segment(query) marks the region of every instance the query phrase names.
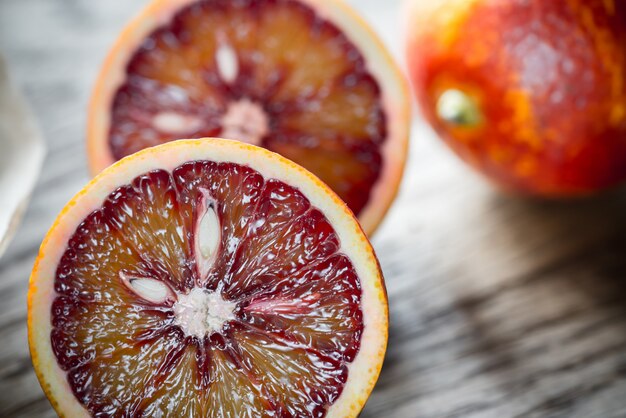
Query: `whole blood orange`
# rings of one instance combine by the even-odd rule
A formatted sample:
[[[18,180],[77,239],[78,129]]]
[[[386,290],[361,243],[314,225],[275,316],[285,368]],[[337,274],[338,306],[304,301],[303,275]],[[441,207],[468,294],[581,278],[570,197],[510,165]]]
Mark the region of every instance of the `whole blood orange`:
[[[556,197],[585,194],[617,184],[626,177],[626,20],[626,3],[612,0],[581,0],[559,1],[529,0],[416,0],[411,8],[407,53],[410,75],[424,115],[449,146],[468,163],[505,188],[531,194]]]
[[[60,416],[287,417],[357,416],[378,377],[386,348],[388,319],[385,288],[377,259],[358,223],[345,204],[316,177],[285,158],[258,147],[234,141],[207,139],[176,141],[136,153],[107,168],[69,202],[45,238],[31,276],[28,312],[29,339],[33,364],[43,388]]]
[[[342,198],[358,217],[367,233],[373,232],[395,197],[405,162],[410,115],[407,84],[380,40],[350,8],[338,0],[155,0],[122,34],[108,56],[95,87],[89,113],[87,142],[90,166],[94,174],[118,159],[144,148],[183,137],[216,136],[244,141],[279,153],[313,172]]]

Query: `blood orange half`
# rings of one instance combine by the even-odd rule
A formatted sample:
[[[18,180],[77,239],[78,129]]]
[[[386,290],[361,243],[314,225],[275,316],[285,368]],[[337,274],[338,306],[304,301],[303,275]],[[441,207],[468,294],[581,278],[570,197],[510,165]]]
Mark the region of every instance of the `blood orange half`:
[[[177,141],[140,151],[106,169],[68,203],[45,238],[31,276],[28,313],[29,339],[33,364],[43,388],[59,415],[68,417],[99,416],[309,417],[357,415],[372,389],[381,367],[387,340],[388,315],[384,283],[374,252],[358,223],[345,204],[316,177],[285,158],[258,147],[234,141],[205,139]]]
[[[371,234],[381,220],[396,194],[404,167],[409,127],[409,99],[405,80],[378,38],[352,10],[338,0],[156,0],[127,27],[108,56],[95,87],[90,108],[87,134],[89,162],[94,174],[119,159],[141,149],[183,137],[190,138],[213,136],[240,140],[275,151],[313,172],[343,199],[360,220],[365,231]]]

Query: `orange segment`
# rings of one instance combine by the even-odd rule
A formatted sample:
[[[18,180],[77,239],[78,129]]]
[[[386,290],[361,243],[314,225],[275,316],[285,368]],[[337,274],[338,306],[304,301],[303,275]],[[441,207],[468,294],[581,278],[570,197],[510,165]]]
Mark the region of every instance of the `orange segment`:
[[[263,57],[259,61],[261,65],[255,69],[259,85],[272,86],[268,81],[279,80],[273,92],[274,96],[271,102],[282,102],[301,98],[305,99],[333,88],[333,85],[340,76],[355,71],[354,64],[347,55],[351,48],[348,42],[337,29],[317,17],[312,10],[295,2],[279,2],[274,7],[261,7],[258,31],[258,56]],[[355,53],[355,58],[360,55]]]
[[[279,416],[292,416],[296,417],[315,416],[323,416],[325,408],[336,400],[346,379],[347,369],[339,363],[302,348],[284,344],[279,340],[273,339],[262,333],[248,330],[242,330],[234,335],[233,339],[239,345],[244,361],[250,365],[253,371],[260,379],[262,385],[279,406],[276,411]],[[310,399],[315,399],[315,403],[311,403]]]
[[[363,78],[359,84],[354,80],[357,76],[349,75],[335,83],[333,88],[312,98],[300,107],[287,108],[283,115],[278,115],[276,123],[278,132],[296,132],[308,135],[313,138],[340,140],[344,138],[357,139],[364,142],[370,142],[374,140],[382,141],[385,136],[385,116],[379,101],[376,83]]]
[[[257,208],[253,222],[237,252],[237,260],[227,277],[232,277],[232,281],[226,282],[224,290],[229,297],[240,297],[266,285],[266,276],[271,272],[271,281],[275,281],[295,272],[317,258],[323,258],[337,250],[336,237],[333,233],[327,235],[327,230],[317,211],[310,210],[310,203],[299,191],[280,183],[270,181],[266,186]],[[311,235],[311,226],[317,227]],[[323,248],[325,243],[327,248]]]
[[[254,231],[254,235],[250,236],[240,248],[238,256],[239,260],[245,260],[233,276],[240,280],[232,282],[226,289],[230,297],[234,297],[257,292],[267,283],[268,279],[273,283],[279,280],[293,277],[309,267],[312,262],[325,259],[335,253],[340,246],[332,229],[322,214],[317,209],[312,209],[279,226],[266,224]],[[273,276],[266,277],[270,268]]]
[[[135,179],[132,185],[123,186],[111,195],[103,207],[103,216],[108,224],[124,241],[124,245],[116,250],[125,252],[132,251],[149,265],[152,274],[171,283],[178,290],[189,288],[193,283],[196,276],[193,267],[189,260],[192,254],[190,237],[191,231],[183,229],[184,221],[180,212],[177,191],[169,174],[164,171],[150,173]]]
[[[202,416],[215,418],[228,417],[244,417],[253,418],[258,416],[256,411],[263,411],[270,407],[265,394],[261,392],[260,387],[251,381],[248,374],[231,361],[221,350],[212,349],[210,354],[212,361],[212,370],[211,381],[222,383],[218,385],[211,385],[206,395]]]
[[[370,198],[369,187],[375,176],[374,171],[382,166],[381,157],[376,147],[371,144],[354,143],[350,141],[336,141],[332,139],[321,139],[310,144],[311,136],[297,136],[300,140],[286,140],[280,137],[268,139],[267,147],[301,165],[312,172],[322,173],[319,177],[346,201],[352,202],[352,207],[365,208]],[[320,152],[311,153],[311,148],[317,148]]]
[[[95,304],[78,303],[70,298],[62,297],[54,301],[53,310],[55,328],[51,335],[54,352],[60,364],[67,372],[67,380],[78,400],[93,410],[111,411],[132,410],[137,394],[137,389],[146,387],[158,365],[173,346],[176,336],[171,334],[160,335],[161,344],[147,344],[137,347],[146,331],[162,330],[164,326],[164,319],[156,312],[149,313],[136,306],[128,305]],[[85,327],[84,318],[89,318],[89,325]],[[118,401],[122,405],[115,405]]]
[[[138,275],[148,275],[148,267],[134,251],[125,246],[124,238],[120,235],[111,231],[110,227],[104,222],[102,211],[96,211],[86,218],[77,229],[68,245],[71,250],[81,248],[86,251],[67,251],[61,260],[61,265],[56,272],[57,278],[55,289],[56,293],[76,298],[80,301],[91,302],[108,302],[112,304],[121,304],[129,301],[123,286],[113,272],[134,266],[127,272]],[[96,276],[93,272],[100,272]]]
[[[273,335],[295,341],[305,346],[309,346],[329,357],[351,361],[356,354],[355,343],[360,337],[360,320],[361,322],[360,299],[352,290],[359,287],[358,279],[351,270],[349,261],[343,257],[336,255],[312,266],[306,271],[287,277],[270,289],[266,289],[252,296],[249,303],[244,309],[249,318],[247,322]],[[329,283],[332,285],[333,293],[323,290]],[[300,301],[297,305],[290,304],[294,300]],[[332,335],[327,330],[333,330]],[[340,352],[342,357],[336,357]]]
[[[96,411],[104,415],[122,416],[126,414],[142,413],[141,406],[147,394],[145,390],[151,388],[158,381],[162,380],[163,376],[159,373],[160,369],[170,367],[172,361],[176,362],[182,347],[178,346],[176,334],[170,333],[160,338],[161,344],[147,344],[142,346],[140,350],[132,348],[124,349],[117,349],[114,355],[97,357],[95,361],[88,366],[70,371],[68,380],[76,394],[83,395],[79,398],[95,416]]]
[[[201,414],[203,409],[202,398],[198,390],[197,381],[197,376],[195,372],[197,368],[197,358],[195,350],[191,347],[187,346],[183,353],[179,355],[178,361],[171,368],[165,376],[163,382],[158,389],[145,397],[138,409],[146,416],[168,416],[168,415],[180,417],[189,416],[206,416]],[[189,394],[196,394],[196,396],[189,396]]]

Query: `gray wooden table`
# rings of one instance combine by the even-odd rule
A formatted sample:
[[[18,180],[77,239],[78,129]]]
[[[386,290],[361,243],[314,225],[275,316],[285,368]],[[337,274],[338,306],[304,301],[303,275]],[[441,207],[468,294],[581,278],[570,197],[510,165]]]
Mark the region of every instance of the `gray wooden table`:
[[[527,201],[498,194],[458,162],[417,118],[409,163],[400,196],[373,241],[385,273],[389,294],[391,318],[389,349],[381,377],[362,417],[626,417],[626,192],[620,191],[594,199],[567,203]],[[0,50],[4,50],[14,77],[33,106],[47,140],[48,153],[42,175],[23,224],[6,254],[0,260],[0,417],[43,417],[55,416],[37,383],[28,354],[26,331],[26,297],[28,276],[40,242],[62,205],[88,181],[84,149],[85,111],[90,89],[103,56],[125,22],[143,6],[143,0],[0,0]],[[363,10],[398,56],[400,49],[395,3],[387,0],[352,0]]]

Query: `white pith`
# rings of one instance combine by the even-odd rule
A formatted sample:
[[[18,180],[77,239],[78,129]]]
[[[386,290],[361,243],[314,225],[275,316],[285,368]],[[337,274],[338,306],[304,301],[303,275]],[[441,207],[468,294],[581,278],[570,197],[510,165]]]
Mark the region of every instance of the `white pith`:
[[[175,322],[183,331],[186,335],[201,338],[208,336],[215,332],[220,332],[225,324],[229,321],[235,319],[234,311],[237,305],[236,303],[224,300],[219,293],[210,291],[195,286],[187,295],[179,294],[176,302],[173,306],[175,318]]]
[[[226,138],[234,139],[254,145],[261,144],[261,139],[269,133],[269,119],[262,106],[244,97],[243,99],[229,103],[226,111],[221,119],[222,132],[219,134]]]
[[[408,145],[411,112],[408,84],[405,78],[382,43],[360,16],[356,15],[343,0],[298,0],[313,8],[320,17],[334,23],[359,50],[365,58],[367,69],[379,83],[381,90],[381,99],[387,119],[387,137],[381,148],[382,159],[384,163],[378,180],[370,192],[369,203],[363,209],[358,217],[363,229],[369,234],[374,231],[393,200],[404,168]],[[109,55],[101,73],[90,104],[88,133],[89,163],[92,174],[98,173],[115,160],[108,142],[108,136],[110,125],[110,111],[115,92],[126,79],[126,66],[132,55],[148,35],[157,27],[167,23],[175,11],[197,0],[154,0],[148,8],[128,26]],[[239,71],[236,59],[228,58],[229,52],[217,52],[223,58],[218,58],[218,71],[228,78]],[[220,137],[241,140],[240,138],[221,132]]]
[[[123,284],[132,292],[140,298],[152,304],[163,305],[170,304],[176,300],[176,296],[172,289],[162,281],[153,278],[145,277],[141,277],[130,275],[124,272],[120,272],[120,278]]]

